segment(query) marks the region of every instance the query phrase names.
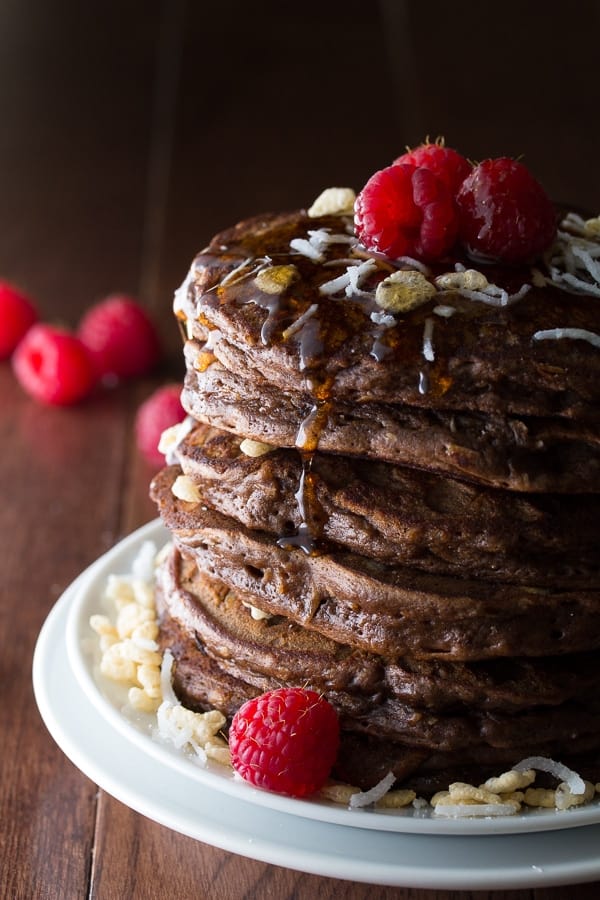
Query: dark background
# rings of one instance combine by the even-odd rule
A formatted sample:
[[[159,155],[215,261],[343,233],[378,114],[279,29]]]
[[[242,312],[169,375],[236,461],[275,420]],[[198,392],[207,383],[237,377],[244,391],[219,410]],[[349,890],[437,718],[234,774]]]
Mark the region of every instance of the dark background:
[[[500,3],[337,0],[304,3],[159,0],[0,0],[0,279],[12,280],[33,296],[44,318],[75,326],[84,310],[110,291],[137,295],[153,313],[170,354],[166,365],[152,377],[106,391],[73,409],[40,408],[19,389],[8,363],[0,364],[0,680],[4,697],[0,709],[0,895],[15,900],[217,898],[376,900],[490,897],[482,893],[374,888],[297,873],[228,854],[159,827],[117,802],[78,772],[51,740],[37,713],[31,689],[31,659],[38,632],[52,605],[79,572],[124,535],[156,515],[146,493],[152,472],[137,453],[132,426],[138,404],[159,383],[182,374],[180,338],[171,313],[172,296],[195,254],[218,229],[257,212],[307,206],[325,186],[361,187],[372,173],[427,136],[445,135],[448,144],[474,160],[497,155],[521,156],[557,201],[600,212],[600,79],[598,75],[599,2],[504,2]],[[517,900],[598,897],[598,884],[580,887],[499,892],[493,897]]]
[[[299,4],[268,0],[249,2],[131,2],[82,3],[77,0],[2,0],[0,7],[0,200],[4,225],[0,250],[0,276],[17,279],[50,313],[59,302],[76,312],[104,292],[119,289],[134,292],[161,314],[193,256],[215,231],[249,214],[308,205],[323,187],[338,184],[360,189],[371,173],[426,136],[445,135],[447,143],[474,160],[496,155],[521,155],[556,200],[600,210],[600,151],[598,53],[600,3],[588,0],[570,4],[507,0],[501,3],[335,0]]]

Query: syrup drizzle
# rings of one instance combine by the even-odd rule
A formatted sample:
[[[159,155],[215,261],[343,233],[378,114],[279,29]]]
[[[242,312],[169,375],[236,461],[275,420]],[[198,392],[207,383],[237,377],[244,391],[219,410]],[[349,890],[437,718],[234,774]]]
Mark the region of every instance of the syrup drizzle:
[[[301,462],[301,471],[295,497],[300,523],[293,535],[280,535],[276,544],[283,548],[297,547],[310,556],[323,551],[326,517],[317,497],[318,475],[314,470],[315,454],[332,409],[332,387],[335,375],[325,374],[329,358],[337,349],[367,329],[372,342],[369,354],[379,363],[395,352],[396,342],[389,329],[397,323],[395,317],[384,312],[375,302],[373,279],[379,280],[382,265],[372,257],[361,263],[348,258],[347,249],[337,237],[321,231],[310,234],[313,243],[318,235],[326,235],[318,247],[319,259],[312,255],[296,256],[296,267],[312,269],[318,264],[345,266],[346,271],[317,287],[317,296],[293,289],[276,294],[268,294],[258,289],[252,276],[278,256],[280,247],[273,248],[269,255],[254,259],[246,258],[220,286],[218,292],[222,301],[256,305],[267,313],[260,327],[260,339],[264,347],[293,340],[297,348],[299,371],[304,372],[312,402],[298,427],[295,443]],[[419,391],[422,395],[430,389],[428,372],[420,372]],[[326,254],[334,257],[325,261]],[[311,271],[309,280],[315,279]]]
[[[309,556],[318,553],[318,538],[314,531],[315,515],[315,508],[321,509],[317,506],[316,495],[315,478],[312,469],[314,454],[302,454],[302,469],[298,488],[294,495],[301,518],[301,522],[294,535],[280,537],[277,541],[277,545],[283,549],[288,549],[292,547],[298,547]]]

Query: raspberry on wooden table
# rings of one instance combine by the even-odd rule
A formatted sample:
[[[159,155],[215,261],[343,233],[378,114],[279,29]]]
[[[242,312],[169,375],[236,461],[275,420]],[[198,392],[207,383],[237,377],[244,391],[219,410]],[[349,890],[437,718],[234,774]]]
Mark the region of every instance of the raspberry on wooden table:
[[[99,379],[116,378],[128,378],[148,374],[158,362],[161,354],[160,343],[155,326],[144,308],[133,298],[122,295],[113,295],[92,306],[84,315],[79,326],[78,335],[90,352]]]
[[[395,164],[377,172],[371,177],[357,198],[355,206],[355,233],[367,249],[382,253],[391,258],[406,256],[427,260],[439,259],[447,253],[455,242],[457,231],[457,218],[453,197],[443,181],[429,169],[405,164]]]
[[[66,330],[45,324],[39,323],[32,326],[18,345],[13,356],[13,366],[16,377],[25,391],[38,401],[52,405],[70,405],[76,403],[89,395],[95,383],[94,370],[86,348],[76,336]]]
[[[0,360],[10,357],[20,341],[38,318],[37,312],[31,300],[11,285],[5,282],[0,282]]]
[[[135,424],[136,437],[138,448],[151,465],[164,466],[164,456],[158,451],[158,443],[163,432],[168,428],[181,422],[187,416],[180,399],[182,388],[180,384],[170,384],[157,389],[138,409]]]
[[[406,164],[429,169],[444,183],[452,195],[455,196],[464,179],[468,176],[472,168],[471,163],[455,150],[445,146],[443,140],[439,139],[433,143],[427,142],[407,152],[393,161],[395,165]]]
[[[542,187],[523,164],[513,159],[504,157],[485,161],[474,167],[461,186],[456,199],[459,215],[459,228],[461,241],[472,255],[479,258],[515,264],[532,261],[550,246],[556,231],[557,218],[554,206]]]
[[[246,780],[258,787],[293,797],[302,797],[312,794],[324,785],[335,761],[339,745],[339,724],[336,712],[328,701],[314,691],[300,688],[281,688],[252,699],[243,704],[233,718],[229,734],[229,743],[233,767]]]

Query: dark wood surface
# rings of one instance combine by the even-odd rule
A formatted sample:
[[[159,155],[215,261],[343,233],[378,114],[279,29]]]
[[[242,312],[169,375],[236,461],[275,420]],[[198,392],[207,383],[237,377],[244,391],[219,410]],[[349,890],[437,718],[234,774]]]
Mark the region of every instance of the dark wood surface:
[[[152,471],[138,456],[131,431],[135,408],[157,383],[181,377],[180,344],[170,311],[172,292],[184,276],[192,256],[216,230],[256,211],[304,206],[326,185],[347,183],[359,189],[372,171],[389,163],[405,146],[439,132],[470,157],[522,154],[555,198],[595,211],[600,209],[597,49],[598,5],[591,0],[570,6],[512,2],[489,5],[338,0],[298,5],[275,2],[186,3],[182,0],[85,4],[72,0],[4,0],[0,12],[0,278],[14,281],[36,298],[44,318],[75,325],[85,308],[108,292],[127,291],[139,296],[159,321],[169,356],[157,376],[120,387],[76,408],[61,410],[38,406],[17,387],[8,364],[0,364],[0,557],[1,776],[0,783],[0,895],[7,898],[275,898],[484,898],[492,894],[368,886],[286,870],[227,853],[165,829],[126,808],[85,778],[52,742],[36,710],[31,685],[31,659],[38,631],[57,598],[83,568],[155,513],[146,493]],[[598,895],[600,884],[494,893],[497,898],[590,898]]]

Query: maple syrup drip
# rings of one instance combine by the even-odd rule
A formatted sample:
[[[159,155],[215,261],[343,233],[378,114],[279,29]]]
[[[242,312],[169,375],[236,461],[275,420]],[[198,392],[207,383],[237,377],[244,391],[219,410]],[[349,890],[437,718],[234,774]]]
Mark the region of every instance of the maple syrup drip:
[[[278,538],[277,545],[286,549],[290,547],[300,547],[308,556],[316,552],[316,539],[312,531],[311,526],[307,520],[310,515],[310,498],[314,491],[314,483],[311,484],[312,453],[307,458],[303,458],[303,462],[299,485],[294,497],[297,503],[302,521],[294,535]]]
[[[297,504],[301,519],[301,523],[293,536],[281,536],[276,543],[283,548],[298,547],[308,555],[317,555],[321,550],[323,529],[327,518],[318,500],[316,490],[316,477],[312,470],[314,455],[314,451],[302,453],[302,470],[297,491],[294,496]]]
[[[310,367],[315,361],[322,357],[323,349],[323,343],[320,334],[320,323],[318,317],[314,317],[307,321],[299,331],[300,370],[303,371]]]
[[[261,342],[266,346],[270,345],[277,323],[277,313],[279,312],[280,304],[278,295],[272,296],[266,295],[265,297],[254,301],[262,308],[267,310],[267,316],[261,328]]]
[[[295,444],[300,451],[309,452],[314,452],[317,448],[320,436],[327,421],[331,405],[331,400],[318,400],[313,406],[308,414],[301,423],[298,431]]]

